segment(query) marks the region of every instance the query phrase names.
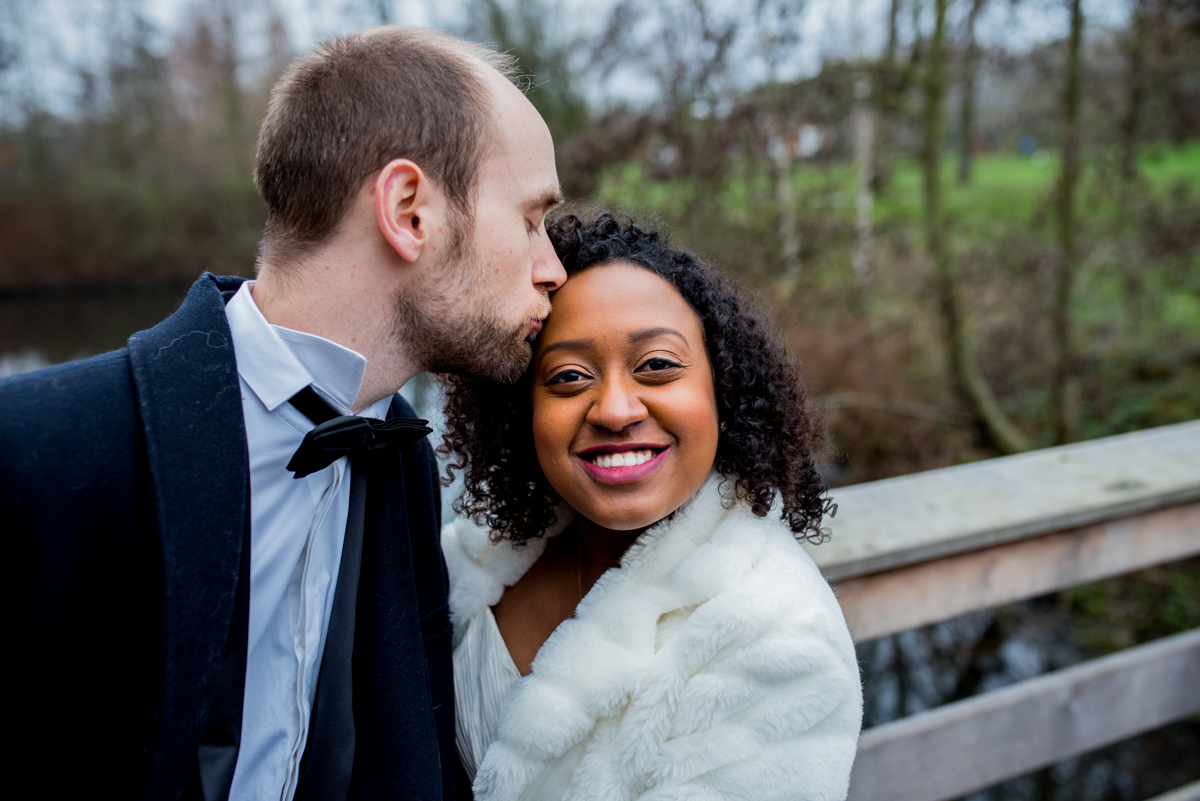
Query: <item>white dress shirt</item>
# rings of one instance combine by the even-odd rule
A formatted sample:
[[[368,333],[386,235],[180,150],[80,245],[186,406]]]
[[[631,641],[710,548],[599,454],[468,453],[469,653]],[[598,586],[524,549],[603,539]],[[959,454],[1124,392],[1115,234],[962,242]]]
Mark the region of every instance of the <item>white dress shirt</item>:
[[[299,480],[285,467],[313,424],[287,401],[308,384],[339,413],[348,414],[359,391],[367,363],[364,356],[324,338],[269,324],[253,301],[251,281],[244,284],[226,306],[239,375],[249,459],[251,527],[251,566],[247,663],[240,746],[230,794],[231,801],[291,800],[296,788],[339,570],[349,504],[350,469],[345,458]],[[390,396],[361,411],[361,416],[384,419],[391,403]]]

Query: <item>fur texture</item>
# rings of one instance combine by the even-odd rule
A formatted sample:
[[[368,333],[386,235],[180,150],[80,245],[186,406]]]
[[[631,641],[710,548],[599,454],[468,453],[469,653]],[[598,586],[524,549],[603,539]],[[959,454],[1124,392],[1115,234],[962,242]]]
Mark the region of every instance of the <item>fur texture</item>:
[[[488,749],[473,786],[476,798],[489,801],[516,800],[555,760],[580,744],[583,751],[564,798],[576,800],[673,799],[845,799],[861,721],[861,687],[853,644],[832,591],[788,528],[775,516],[761,518],[722,497],[720,476],[714,475],[676,515],[646,531],[617,567],[605,574],[581,603],[574,618],[564,621],[539,650],[530,675],[520,680],[505,703],[499,740]],[[522,547],[489,541],[488,531],[460,519],[443,530],[443,545],[451,578],[450,607],[457,645],[464,625],[525,573],[545,549],[544,539]],[[548,537],[558,535],[570,521],[562,514]]]

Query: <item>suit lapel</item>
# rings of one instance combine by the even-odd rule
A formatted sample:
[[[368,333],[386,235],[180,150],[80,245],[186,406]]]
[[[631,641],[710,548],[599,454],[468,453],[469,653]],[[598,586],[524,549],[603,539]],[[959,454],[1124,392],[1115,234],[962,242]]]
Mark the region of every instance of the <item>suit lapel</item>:
[[[406,798],[439,799],[454,786],[444,782],[438,732],[422,625],[423,578],[414,575],[414,557],[421,557],[422,547],[414,544],[412,522],[429,527],[420,508],[431,505],[428,500],[412,509],[405,489],[424,477],[408,474],[411,452],[429,445],[417,443],[405,449],[403,457],[376,463],[369,476],[353,658],[353,712],[356,737],[350,798],[379,797],[402,787]],[[413,416],[411,409],[394,401],[389,415]],[[452,693],[437,700],[453,709]],[[448,645],[448,631],[443,640]]]
[[[128,345],[151,476],[162,551],[163,579],[163,647],[149,797],[174,795],[191,769],[216,686],[233,613],[240,558],[247,519],[248,456],[237,368],[221,291],[235,289],[243,279],[217,277],[207,273],[195,283],[178,311],[154,328],[134,335]]]

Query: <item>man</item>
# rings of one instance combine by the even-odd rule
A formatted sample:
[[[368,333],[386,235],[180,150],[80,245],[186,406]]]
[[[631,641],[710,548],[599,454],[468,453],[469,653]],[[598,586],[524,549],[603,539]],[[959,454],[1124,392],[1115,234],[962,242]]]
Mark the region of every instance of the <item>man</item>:
[[[175,315],[130,339],[127,349],[0,382],[0,517],[8,534],[15,670],[6,718],[17,743],[9,764],[44,796],[236,799],[453,798],[455,767],[453,698],[444,570],[438,545],[438,493],[433,455],[398,388],[422,369],[516,379],[565,273],[546,237],[543,217],[560,199],[549,132],[531,105],[508,80],[510,60],[433,31],[386,27],[328,43],[293,63],[274,88],[258,144],[254,180],[270,211],[254,282],[204,275]]]

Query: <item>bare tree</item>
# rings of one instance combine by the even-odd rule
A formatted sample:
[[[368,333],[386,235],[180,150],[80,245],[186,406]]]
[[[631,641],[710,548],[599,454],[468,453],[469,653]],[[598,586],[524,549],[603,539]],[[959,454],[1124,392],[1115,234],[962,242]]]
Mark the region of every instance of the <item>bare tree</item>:
[[[1127,62],[1126,108],[1118,126],[1120,177],[1118,192],[1118,225],[1124,229],[1130,228],[1133,221],[1132,196],[1138,176],[1137,151],[1148,86],[1148,63],[1150,44],[1150,28],[1151,0],[1134,0],[1135,5],[1124,45]],[[1142,329],[1143,285],[1141,267],[1132,238],[1127,235],[1122,238],[1122,275],[1131,330],[1136,336]]]
[[[1052,417],[1056,443],[1064,443],[1074,439],[1077,413],[1074,391],[1074,356],[1073,352],[1071,302],[1078,257],[1076,237],[1077,220],[1075,206],[1080,169],[1080,113],[1082,40],[1084,19],[1081,0],[1070,0],[1071,18],[1063,98],[1063,124],[1061,170],[1056,195],[1056,221],[1060,252],[1054,281],[1052,323],[1053,340]]]
[[[963,57],[962,99],[960,109],[959,139],[957,180],[960,185],[970,184],[973,162],[978,49],[976,34],[976,22],[987,0],[971,0],[971,7],[966,18],[966,39]]]
[[[779,233],[783,271],[777,286],[778,293],[783,300],[789,298],[798,284],[801,274],[800,251],[800,241],[797,224],[793,186],[793,156],[784,131],[777,117],[772,121],[771,132],[768,137],[768,152],[776,169],[776,192],[779,209]]]
[[[871,92],[869,79],[863,74],[855,80],[856,106],[854,116],[855,157],[857,168],[856,195],[856,240],[852,264],[861,303],[865,306],[871,267],[873,243],[873,148],[875,115],[868,105]]]
[[[1147,59],[1149,46],[1149,28],[1150,0],[1136,0],[1126,47],[1128,65],[1127,104],[1120,125],[1120,170],[1122,181],[1122,201],[1128,184],[1135,178],[1137,170],[1136,152],[1141,118],[1146,92]]]
[[[785,300],[793,293],[800,280],[802,267],[800,259],[801,244],[795,205],[793,178],[794,154],[787,128],[787,113],[781,115],[770,115],[767,149],[776,171],[776,197],[779,208],[779,233],[783,271],[777,285],[777,293]],[[761,53],[767,65],[769,81],[773,84],[778,81],[779,64],[799,43],[798,21],[804,6],[803,0],[756,0],[754,18],[756,38]]]
[[[393,11],[392,4],[389,0],[367,0],[368,9],[377,20],[380,25],[389,25],[396,21]]]
[[[892,140],[895,118],[902,103],[900,95],[902,91],[900,68],[898,61],[898,23],[902,0],[890,0],[887,24],[888,33],[884,52],[877,65],[872,88],[875,100],[876,116],[876,126],[873,151],[872,189],[877,192],[886,188],[890,181],[892,169]]]
[[[1013,453],[1029,449],[1029,441],[1005,415],[979,368],[970,345],[960,288],[957,265],[950,252],[946,236],[940,171],[944,130],[944,101],[946,82],[945,22],[948,0],[935,0],[935,21],[933,34],[929,41],[924,86],[924,138],[922,160],[924,186],[926,246],[935,268],[935,283],[948,354],[949,371],[957,393],[972,412],[978,429],[987,442],[1003,453]]]
[[[219,95],[222,104],[226,135],[231,146],[231,168],[239,174],[250,174],[251,151],[246,145],[248,141],[243,92],[238,76],[239,62],[237,20],[237,6],[234,0],[221,0],[217,8],[220,35],[218,39],[217,62],[219,83]]]
[[[864,61],[862,27],[859,0],[854,0],[852,7],[852,37],[856,76],[854,82],[854,106],[852,121],[856,175],[855,200],[855,244],[852,260],[857,292],[857,304],[865,313],[873,243],[873,184],[874,115],[870,105],[872,93],[870,75]]]
[[[529,99],[542,115],[555,140],[559,144],[587,126],[591,116],[586,101],[577,89],[576,78],[570,62],[572,55],[583,47],[582,42],[552,36],[548,26],[563,9],[553,0],[469,0],[467,8],[471,21],[468,35],[491,42],[500,50],[517,55],[522,69],[528,76]]]
[[[0,104],[0,113],[21,103],[11,95],[16,94],[10,84],[13,74],[22,63],[24,43],[27,39],[25,16],[25,9],[21,3],[6,0],[0,4]]]

